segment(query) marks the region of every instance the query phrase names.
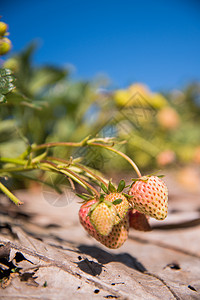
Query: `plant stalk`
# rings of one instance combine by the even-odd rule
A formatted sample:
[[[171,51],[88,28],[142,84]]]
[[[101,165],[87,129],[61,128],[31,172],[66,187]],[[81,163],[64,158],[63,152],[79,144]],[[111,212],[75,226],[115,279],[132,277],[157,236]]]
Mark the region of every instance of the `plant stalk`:
[[[100,198],[100,195],[98,191],[91,185],[75,173],[72,171],[68,169],[64,169],[62,166],[62,168],[57,166],[57,165],[53,163],[48,161],[43,161],[51,168],[52,168],[56,171],[60,173],[62,173],[68,176],[75,181],[85,188],[88,191],[93,191],[97,198]]]
[[[13,194],[0,182],[0,190],[18,206],[23,204],[23,202],[22,202]]]
[[[108,185],[102,178],[91,171],[91,170],[84,166],[80,164],[73,161],[71,162],[63,159],[52,157],[47,157],[47,160],[57,161],[62,162],[67,165],[71,165],[77,167],[85,172],[89,173],[94,178],[102,183],[106,186],[108,186]]]
[[[128,161],[132,166],[137,174],[139,178],[142,177],[142,176],[139,169],[135,163],[125,154],[118,150],[117,150],[114,148],[110,146],[107,146],[103,144],[92,142],[88,141],[88,145],[100,147],[111,151],[119,155]]]

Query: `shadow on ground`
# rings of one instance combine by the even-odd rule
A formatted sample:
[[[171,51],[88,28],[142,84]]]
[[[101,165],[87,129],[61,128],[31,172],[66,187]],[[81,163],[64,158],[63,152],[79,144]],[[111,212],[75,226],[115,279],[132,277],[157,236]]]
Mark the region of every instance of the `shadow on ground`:
[[[101,274],[103,266],[107,264],[113,262],[118,262],[123,264],[130,268],[143,273],[143,272],[147,271],[145,267],[134,257],[132,256],[128,253],[124,253],[116,254],[110,253],[98,247],[94,246],[80,245],[78,248],[80,252],[84,254],[89,255],[94,258],[99,262],[97,263],[93,261],[89,261],[87,258],[82,260],[81,254],[79,257],[79,261],[80,260],[77,264],[81,270],[94,276]]]

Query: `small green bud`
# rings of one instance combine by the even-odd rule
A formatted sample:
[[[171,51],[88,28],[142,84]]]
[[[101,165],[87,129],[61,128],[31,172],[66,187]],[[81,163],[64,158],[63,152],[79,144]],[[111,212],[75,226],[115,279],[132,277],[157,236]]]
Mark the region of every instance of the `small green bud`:
[[[0,39],[0,55],[4,55],[8,53],[11,49],[11,41],[7,38],[4,38]]]
[[[3,22],[0,22],[0,35],[1,37],[4,36],[8,28],[7,24]]]

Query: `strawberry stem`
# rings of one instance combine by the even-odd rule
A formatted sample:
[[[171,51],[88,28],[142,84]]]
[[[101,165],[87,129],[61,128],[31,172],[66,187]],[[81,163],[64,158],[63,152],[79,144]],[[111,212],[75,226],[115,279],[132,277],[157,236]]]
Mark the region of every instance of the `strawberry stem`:
[[[63,167],[64,166],[59,166],[51,162],[47,161],[42,161],[46,163],[46,165],[49,165],[49,167],[60,173],[64,174],[71,178],[71,179],[75,181],[85,188],[86,190],[90,192],[93,191],[97,198],[101,197],[100,196],[100,193],[91,185],[86,181],[79,176],[74,172],[68,169]]]
[[[22,202],[13,194],[0,182],[0,190],[17,205],[20,205],[24,203]]]
[[[67,147],[65,146],[72,147],[83,147],[87,145],[87,141],[89,140],[90,136],[87,137],[81,141],[79,142],[54,142],[46,143],[38,145],[33,145],[31,148],[31,152],[34,151],[40,150],[41,149],[54,147],[58,146],[62,146]]]
[[[76,163],[73,159],[71,162],[63,159],[52,157],[47,157],[48,160],[52,161],[56,161],[64,163],[64,164],[73,166],[77,167],[85,172],[89,174],[98,181],[105,185],[107,188],[108,184],[102,179],[104,178],[102,178],[93,172],[85,166],[81,165],[83,164]]]
[[[99,181],[106,186],[107,186],[107,183],[99,176],[94,173],[90,170],[84,166],[78,163],[74,163],[73,161],[72,165],[76,166],[84,171],[88,173],[93,177]]]
[[[31,152],[36,151],[40,149],[54,147],[59,146],[78,147],[93,146],[101,147],[105,149],[109,150],[119,155],[125,159],[131,164],[138,176],[138,177],[142,177],[142,176],[139,169],[135,163],[125,154],[120,151],[113,148],[114,143],[112,141],[112,146],[109,146],[108,143],[111,142],[111,139],[90,139],[90,136],[87,137],[79,142],[63,142],[47,143],[39,145],[33,146],[32,145]],[[95,140],[97,140],[101,142],[102,143],[96,143]]]
[[[135,163],[125,154],[118,150],[117,150],[111,146],[109,146],[102,144],[88,141],[87,144],[91,146],[95,146],[103,148],[111,151],[119,155],[128,161],[132,166],[137,174],[139,178],[142,177],[142,176],[139,169]]]

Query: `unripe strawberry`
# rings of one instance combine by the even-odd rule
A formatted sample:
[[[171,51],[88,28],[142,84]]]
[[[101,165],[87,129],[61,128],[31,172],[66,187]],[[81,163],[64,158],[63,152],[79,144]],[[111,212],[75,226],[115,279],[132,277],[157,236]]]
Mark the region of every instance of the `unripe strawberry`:
[[[1,37],[4,36],[8,28],[7,24],[3,22],[0,22],[0,35]]]
[[[89,234],[89,235],[93,237],[102,244],[109,248],[114,249],[118,248],[123,245],[123,243],[127,240],[128,236],[129,226],[129,220],[128,213],[125,217],[121,222],[116,225],[113,226],[112,230],[108,236],[104,236],[99,233],[94,227],[91,223],[90,220],[89,215],[88,215],[91,208],[91,206],[98,202],[95,200],[91,200],[82,205],[79,211],[79,216],[80,222],[84,228]]]
[[[151,231],[151,229],[150,225],[148,221],[148,216],[134,209],[133,209],[129,211],[129,224],[130,228],[132,228],[139,231]]]
[[[118,223],[119,224],[113,226],[111,233],[107,236],[100,236],[100,237],[99,241],[104,245],[109,248],[114,249],[116,249],[122,246],[127,239],[128,238],[129,226],[129,217],[127,213],[126,215],[122,220],[122,221]]]
[[[122,193],[114,192],[107,195],[106,194],[105,201],[113,202],[118,199],[119,199],[123,200],[118,204],[115,205],[116,211],[117,209],[118,216],[116,216],[115,220],[114,225],[118,224],[125,216],[127,213],[130,207],[129,208],[129,203],[127,199]]]
[[[133,196],[129,199],[129,203],[137,210],[151,217],[161,220],[165,219],[167,215],[168,207],[168,192],[167,187],[163,181],[159,177],[155,176],[143,176],[138,180],[134,182],[128,194]]]
[[[10,51],[11,47],[11,41],[7,38],[1,38],[0,41],[0,55],[4,55],[8,53]]]
[[[101,235],[106,236],[111,232],[113,226],[117,215],[117,211],[114,205],[110,203],[106,203],[104,200],[103,202],[100,202],[92,211],[92,207],[91,210],[90,214],[89,212],[90,217],[90,221],[94,227]]]

